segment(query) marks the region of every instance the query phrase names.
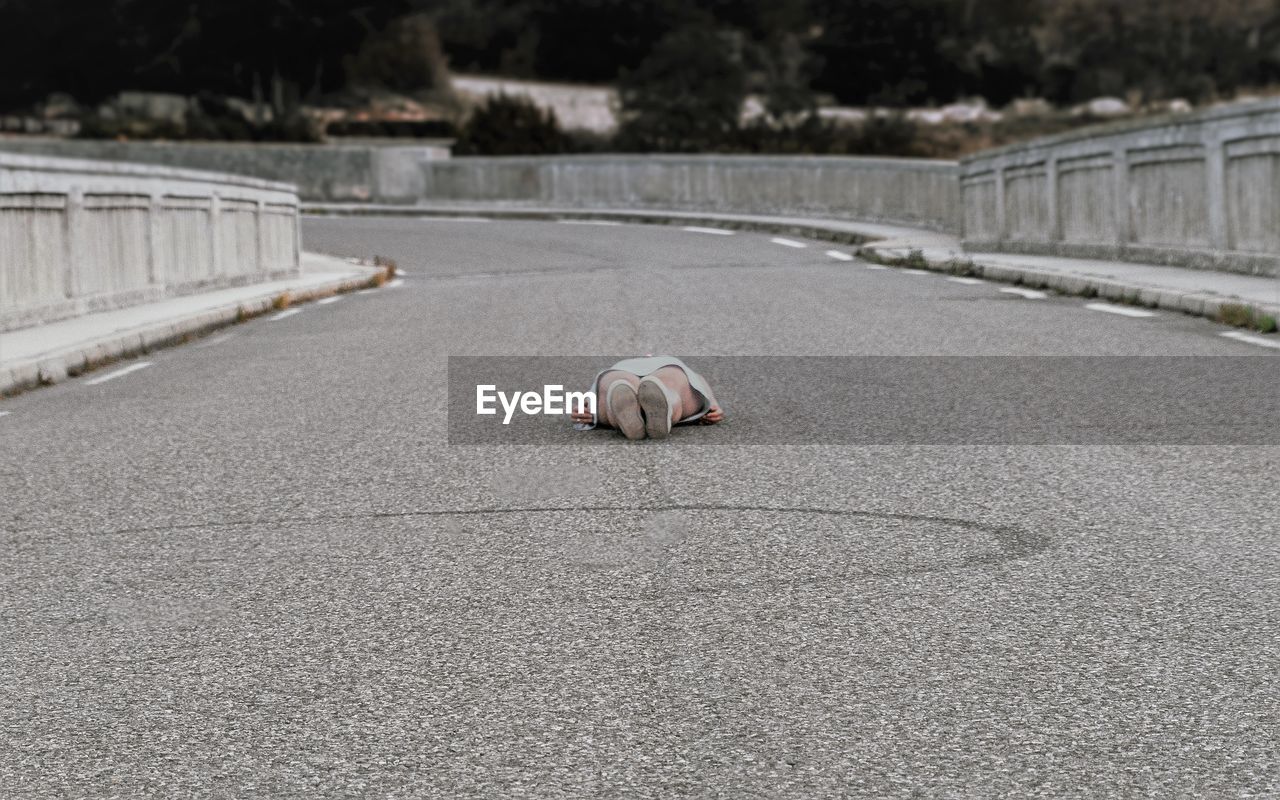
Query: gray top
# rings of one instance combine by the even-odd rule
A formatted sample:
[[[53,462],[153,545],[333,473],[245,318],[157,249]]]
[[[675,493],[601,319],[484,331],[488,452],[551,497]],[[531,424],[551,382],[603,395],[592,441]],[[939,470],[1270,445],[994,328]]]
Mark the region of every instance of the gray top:
[[[711,408],[713,394],[705,378],[691,369],[681,359],[671,356],[647,356],[621,360],[607,369],[600,371],[594,378],[589,390],[597,393],[597,411],[599,403],[604,401],[603,394],[599,392],[598,382],[601,376],[610,371],[623,371],[642,377],[649,375],[666,366],[676,366],[685,372],[692,388],[701,401],[700,408],[695,414],[681,419],[680,424],[696,421],[705,415]],[[575,423],[575,429],[584,431],[594,429],[597,425],[597,415],[593,413],[592,422],[588,424]]]

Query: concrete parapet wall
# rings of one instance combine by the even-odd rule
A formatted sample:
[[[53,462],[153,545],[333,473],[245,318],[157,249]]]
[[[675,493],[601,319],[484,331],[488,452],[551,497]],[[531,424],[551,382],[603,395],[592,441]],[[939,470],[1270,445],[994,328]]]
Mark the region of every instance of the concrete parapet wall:
[[[803,214],[958,231],[960,223],[957,163],[945,161],[881,158],[747,156],[655,156],[595,155],[538,157],[467,157],[423,163],[425,201],[474,202],[492,201],[566,207],[661,209],[768,214]]]
[[[214,142],[131,142],[23,137],[0,138],[0,151],[26,154],[151,164],[252,176],[295,184],[300,198],[318,202],[414,202],[423,194],[421,163],[450,156],[446,146],[374,144],[281,144]]]
[[[1264,275],[1280,275],[1280,100],[1271,100],[1170,118],[1090,129],[980,153],[962,161],[963,242],[968,249],[1138,261]]]
[[[299,269],[298,196],[291,185],[229,175],[137,165],[0,154],[0,331],[207,289],[243,284],[296,274]]]

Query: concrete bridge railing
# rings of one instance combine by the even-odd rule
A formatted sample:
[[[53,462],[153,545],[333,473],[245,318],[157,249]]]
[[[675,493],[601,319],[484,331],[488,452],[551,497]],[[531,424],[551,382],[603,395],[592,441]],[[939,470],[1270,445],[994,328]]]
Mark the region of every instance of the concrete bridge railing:
[[[298,199],[293,186],[244,177],[139,165],[0,154],[0,331],[197,291],[255,282],[296,274],[299,269]]]
[[[962,161],[963,240],[967,249],[1129,260],[1266,275],[1280,275],[1280,100],[1271,100],[1165,119],[1076,132],[979,153]]]
[[[959,232],[958,163],[946,161],[882,158],[693,155],[594,155],[533,157],[468,157],[422,163],[425,201],[486,202],[594,208],[665,209],[762,214],[799,214],[908,225]]]

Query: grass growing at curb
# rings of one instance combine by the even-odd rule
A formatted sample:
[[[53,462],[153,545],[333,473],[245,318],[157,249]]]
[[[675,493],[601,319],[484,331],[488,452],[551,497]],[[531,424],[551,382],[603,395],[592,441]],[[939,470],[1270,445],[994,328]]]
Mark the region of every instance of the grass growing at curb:
[[[277,296],[273,301],[272,306],[274,310],[283,310],[287,308],[291,305],[292,299],[290,293],[286,291]]]
[[[1250,329],[1263,333],[1272,333],[1277,331],[1277,319],[1273,316],[1261,313],[1251,306],[1238,303],[1224,303],[1218,308],[1217,321],[1230,326]]]

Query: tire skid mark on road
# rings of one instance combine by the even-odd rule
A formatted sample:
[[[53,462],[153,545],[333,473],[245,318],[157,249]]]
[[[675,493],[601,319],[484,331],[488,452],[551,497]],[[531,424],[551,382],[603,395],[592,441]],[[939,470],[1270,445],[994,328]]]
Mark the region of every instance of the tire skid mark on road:
[[[968,555],[951,563],[904,569],[864,570],[853,576],[839,576],[840,581],[849,577],[897,577],[971,567],[991,566],[1022,558],[1032,557],[1049,549],[1052,543],[1050,537],[1044,533],[1010,525],[987,523],[956,517],[859,510],[757,505],[715,504],[657,504],[650,506],[595,505],[563,506],[503,507],[324,514],[312,517],[292,517],[210,521],[172,525],[143,526],[99,531],[82,531],[79,535],[96,537],[263,525],[280,526],[312,525],[338,521],[554,513],[613,513],[712,512],[779,514],[796,514],[867,519],[913,523],[931,523],[988,535],[995,543],[997,551]],[[720,591],[759,587],[758,583],[718,587]],[[48,541],[64,541],[71,532],[61,531],[56,536],[48,537]],[[42,532],[44,527],[10,531],[14,534]],[[793,583],[780,578],[781,585]]]

